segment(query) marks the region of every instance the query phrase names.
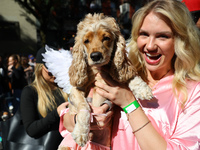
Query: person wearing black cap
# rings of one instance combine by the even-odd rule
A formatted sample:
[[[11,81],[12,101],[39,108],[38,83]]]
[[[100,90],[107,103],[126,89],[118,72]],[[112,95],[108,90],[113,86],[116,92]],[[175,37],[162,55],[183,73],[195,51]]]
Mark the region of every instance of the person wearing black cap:
[[[37,53],[36,57],[35,76],[33,83],[25,87],[22,92],[21,99],[20,109],[23,123],[27,133],[30,137],[39,138],[51,131],[56,131],[56,137],[55,135],[49,138],[53,138],[54,143],[53,141],[50,145],[45,145],[46,149],[51,150],[56,150],[62,139],[62,138],[59,132],[59,123],[60,119],[59,117],[60,111],[68,106],[68,102],[66,102],[68,98],[68,95],[61,90],[54,82],[55,77],[51,74],[45,66],[45,63],[44,63],[42,54],[45,53],[45,49],[43,46]]]

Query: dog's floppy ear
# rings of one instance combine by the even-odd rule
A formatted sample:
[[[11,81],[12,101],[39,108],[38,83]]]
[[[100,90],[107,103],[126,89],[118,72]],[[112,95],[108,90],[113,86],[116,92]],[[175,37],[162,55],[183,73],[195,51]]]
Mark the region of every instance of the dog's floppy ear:
[[[81,87],[88,81],[87,66],[86,59],[85,61],[86,55],[85,57],[86,53],[85,55],[83,44],[81,44],[79,37],[76,37],[75,40],[75,44],[72,51],[73,57],[72,63],[69,69],[69,72],[70,82],[72,86]]]
[[[115,49],[116,48],[114,55],[114,57],[111,66],[111,71],[110,73],[114,80],[118,81],[119,82],[125,82],[129,80],[135,76],[136,74],[136,69],[131,63],[127,56],[125,48],[126,46],[125,40],[123,36],[122,36],[120,32],[117,37],[116,45]]]

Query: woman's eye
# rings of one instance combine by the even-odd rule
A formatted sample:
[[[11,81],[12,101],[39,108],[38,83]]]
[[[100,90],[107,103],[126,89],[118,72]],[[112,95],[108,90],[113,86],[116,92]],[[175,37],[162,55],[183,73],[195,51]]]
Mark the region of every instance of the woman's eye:
[[[144,32],[140,32],[139,35],[140,36],[148,36],[148,34]]]
[[[157,36],[160,38],[164,38],[168,39],[170,37],[167,35],[161,35]]]

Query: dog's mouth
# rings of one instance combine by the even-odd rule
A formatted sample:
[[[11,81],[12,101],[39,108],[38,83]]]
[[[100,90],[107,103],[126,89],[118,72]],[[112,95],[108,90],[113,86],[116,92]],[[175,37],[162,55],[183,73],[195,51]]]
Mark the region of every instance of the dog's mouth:
[[[89,65],[92,66],[100,67],[105,65],[108,64],[109,61],[99,60],[101,61],[91,61],[90,60]]]

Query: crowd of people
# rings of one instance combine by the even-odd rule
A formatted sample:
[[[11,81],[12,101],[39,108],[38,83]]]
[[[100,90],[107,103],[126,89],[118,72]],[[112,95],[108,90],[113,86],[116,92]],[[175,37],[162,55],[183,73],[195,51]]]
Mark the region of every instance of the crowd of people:
[[[5,121],[6,120],[12,116],[17,110],[18,109],[20,100],[21,92],[24,87],[32,82],[34,78],[34,67],[35,69],[34,56],[32,55],[25,55],[11,54],[6,57],[2,56],[0,56],[0,107],[0,111],[1,117],[0,119]]]
[[[117,150],[129,150],[172,149],[185,149],[200,150],[200,119],[197,119],[200,115],[200,32],[195,23],[189,10],[182,2],[174,0],[153,0],[133,14],[131,36],[128,42],[128,46],[129,52],[128,56],[137,69],[138,73],[149,86],[152,90],[154,97],[152,100],[136,100],[133,94],[125,84],[116,83],[108,74],[105,69],[101,68],[100,74],[107,84],[95,82],[99,94],[112,102],[114,106],[110,111],[110,116],[97,117],[96,120],[100,129],[106,126],[109,118],[113,117],[112,135],[110,149]],[[51,131],[56,131],[56,136],[50,137],[56,141],[52,144],[50,150],[56,150],[62,140],[59,130],[59,125],[63,126],[64,130],[73,131],[76,121],[77,114],[70,115],[68,111],[60,117],[61,110],[67,110],[68,102],[68,96],[58,85],[54,83],[55,78],[45,65],[42,54],[46,51],[42,48],[38,51],[35,62],[33,55],[26,56],[12,55],[7,58],[6,66],[0,56],[0,79],[1,85],[0,89],[1,95],[1,112],[5,111],[9,112],[9,107],[13,105],[13,113],[15,113],[20,104],[20,109],[23,123],[28,135],[36,139],[41,137]],[[98,108],[90,107],[95,112],[109,113],[105,111],[110,107],[106,104]],[[73,145],[70,149],[85,149]],[[92,89],[90,93],[89,98],[92,94]]]

